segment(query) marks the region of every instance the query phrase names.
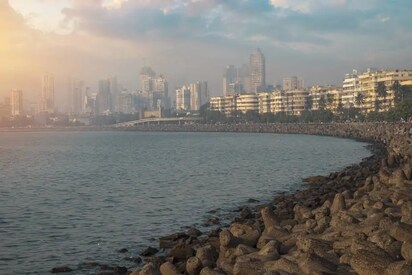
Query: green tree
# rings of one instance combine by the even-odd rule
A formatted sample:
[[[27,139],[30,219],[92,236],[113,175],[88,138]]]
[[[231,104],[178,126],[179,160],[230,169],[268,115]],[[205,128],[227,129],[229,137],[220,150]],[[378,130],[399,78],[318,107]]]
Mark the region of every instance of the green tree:
[[[391,87],[391,88],[394,93],[394,97],[395,103],[399,103],[402,99],[402,87],[399,82],[398,80],[395,80]]]
[[[259,122],[260,116],[259,118],[259,113],[257,111],[253,110],[248,110],[245,114],[245,120],[248,122],[252,122],[254,123]]]
[[[331,108],[334,101],[334,95],[329,93],[327,95],[327,99],[326,97],[328,107]]]
[[[387,92],[386,91],[386,87],[384,83],[385,82],[378,82],[377,89],[376,87],[377,96],[382,98],[386,99]]]
[[[365,100],[365,98],[363,94],[362,93],[358,93],[356,97],[355,96],[355,101],[356,105],[360,107],[361,106],[364,104]]]
[[[324,95],[321,95],[319,100],[318,105],[319,110],[324,110],[326,107],[326,99]]]
[[[313,106],[313,100],[312,96],[307,96],[305,100],[305,110],[309,110],[308,111],[312,110]]]

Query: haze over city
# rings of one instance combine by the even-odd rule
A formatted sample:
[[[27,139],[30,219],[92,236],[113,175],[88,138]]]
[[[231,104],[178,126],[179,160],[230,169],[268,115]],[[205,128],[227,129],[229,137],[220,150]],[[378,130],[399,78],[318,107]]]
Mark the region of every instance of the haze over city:
[[[354,68],[362,70],[368,67],[404,69],[410,67],[412,60],[412,32],[410,28],[411,2],[398,0],[394,1],[372,0],[359,1],[339,0],[328,1],[324,0],[245,0],[241,1],[207,0],[190,1],[186,0],[150,1],[114,0],[110,1],[96,0],[91,1],[75,0],[0,0],[0,57],[0,97],[4,97],[14,88],[22,89],[26,98],[35,99],[41,92],[42,76],[46,71],[55,75],[56,104],[62,106],[66,100],[67,82],[69,77],[80,79],[93,89],[97,89],[97,81],[115,75],[120,84],[128,90],[138,90],[140,69],[146,65],[167,77],[171,90],[186,83],[201,80],[208,81],[211,95],[221,95],[223,69],[229,64],[240,65],[248,62],[249,54],[259,47],[266,56],[266,84],[279,84],[284,77],[297,74],[305,79],[305,84],[341,84],[343,76]]]

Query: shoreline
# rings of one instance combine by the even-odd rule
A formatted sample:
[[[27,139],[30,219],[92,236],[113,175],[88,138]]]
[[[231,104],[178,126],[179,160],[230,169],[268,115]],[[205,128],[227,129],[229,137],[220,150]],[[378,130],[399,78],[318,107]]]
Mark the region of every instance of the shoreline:
[[[185,233],[177,233],[159,238],[159,247],[167,250],[164,255],[156,256],[157,250],[145,251],[145,264],[141,270],[130,271],[117,267],[109,274],[131,274],[135,275],[152,274],[281,274],[383,274],[412,274],[412,268],[412,215],[412,197],[403,193],[412,191],[411,124],[402,123],[386,124],[369,123],[371,124],[261,125],[187,125],[163,125],[141,126],[126,130],[149,131],[161,131],[222,132],[254,132],[327,135],[365,141],[372,144],[372,155],[361,162],[329,175],[311,177],[297,192],[275,196],[270,203],[256,206],[253,212],[248,205],[241,207],[238,217],[231,222],[229,226],[210,231],[206,237],[193,227]]]

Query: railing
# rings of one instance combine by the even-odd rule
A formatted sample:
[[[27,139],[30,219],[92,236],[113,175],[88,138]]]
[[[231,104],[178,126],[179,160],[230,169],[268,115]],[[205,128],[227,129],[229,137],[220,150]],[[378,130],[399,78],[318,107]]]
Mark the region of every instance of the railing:
[[[140,124],[144,124],[159,123],[157,124],[168,122],[176,122],[181,123],[190,122],[194,122],[202,120],[202,118],[196,117],[177,117],[175,118],[150,118],[137,120],[120,123],[112,125],[114,127],[132,127]]]

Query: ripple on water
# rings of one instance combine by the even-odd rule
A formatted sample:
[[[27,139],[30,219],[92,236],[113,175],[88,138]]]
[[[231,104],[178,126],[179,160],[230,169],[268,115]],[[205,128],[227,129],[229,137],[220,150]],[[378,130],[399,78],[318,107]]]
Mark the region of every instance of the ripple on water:
[[[231,217],[233,209],[253,198],[263,201],[276,192],[289,192],[297,189],[303,177],[331,172],[358,161],[370,154],[361,143],[336,138],[290,135],[211,133],[136,133],[132,132],[28,133],[1,133],[0,138],[0,183],[0,232],[1,236],[0,263],[0,274],[45,274],[54,266],[69,264],[74,267],[81,262],[99,261],[110,264],[120,264],[133,267],[134,263],[122,260],[124,256],[117,253],[118,249],[128,247],[130,255],[135,255],[147,245],[152,245],[157,237],[171,233],[185,226],[200,225],[210,216]]]

